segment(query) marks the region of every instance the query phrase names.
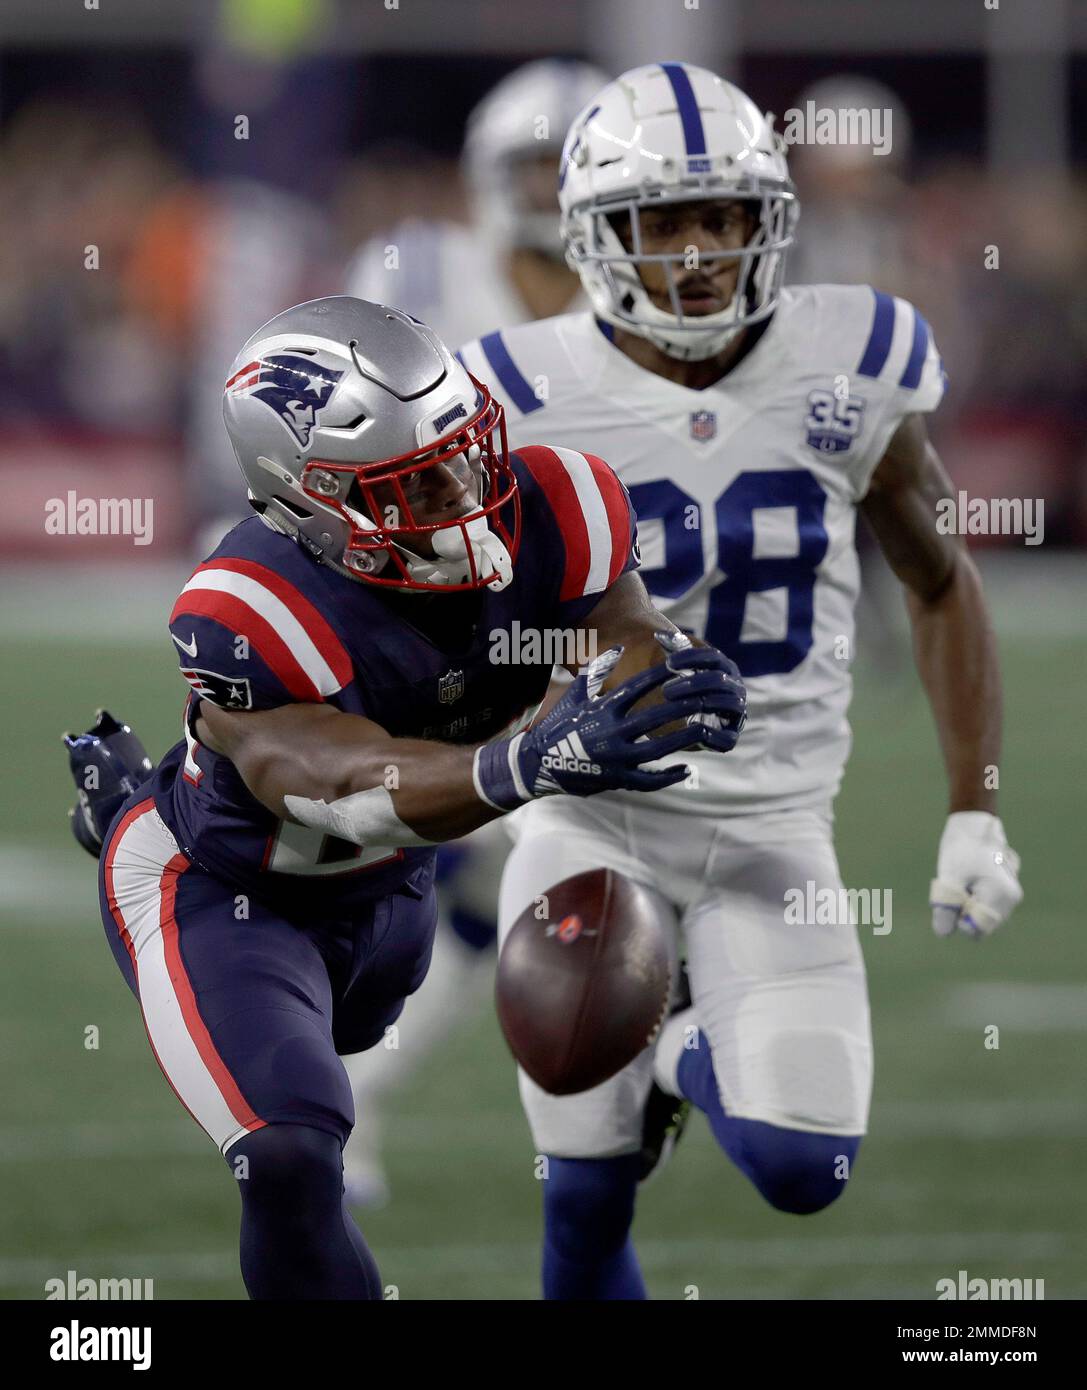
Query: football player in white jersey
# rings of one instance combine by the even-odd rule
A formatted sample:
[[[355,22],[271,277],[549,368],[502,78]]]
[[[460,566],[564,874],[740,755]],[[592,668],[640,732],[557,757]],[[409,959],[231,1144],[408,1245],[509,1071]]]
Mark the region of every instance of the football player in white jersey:
[[[348,272],[348,295],[398,306],[431,326],[443,340],[454,345],[492,330],[559,313],[583,301],[578,276],[565,262],[555,190],[555,168],[569,123],[608,79],[603,72],[582,62],[548,59],[518,67],[492,89],[470,116],[462,163],[474,219],[473,226],[412,219],[362,247]],[[347,1060],[357,1113],[369,1118],[353,1132],[344,1153],[348,1198],[357,1205],[382,1205],[390,1193],[380,1146],[383,1101],[459,1022],[475,1011],[491,978],[498,879],[510,841],[502,826],[496,824],[442,848],[439,858],[439,928],[426,986],[412,997],[388,1042]]]
[[[862,952],[849,910],[811,912],[808,903],[845,900],[832,839],[832,805],[851,743],[847,717],[858,574],[853,528],[862,510],[906,593],[917,664],[939,732],[951,795],[930,894],[935,932],[991,933],[1019,902],[1018,859],[1007,843],[985,772],[999,761],[1001,694],[997,655],[978,574],[959,539],[938,532],[935,507],[952,489],[923,425],[944,394],[944,371],[928,325],[912,305],[863,285],[781,287],[799,213],[781,142],[756,106],[734,86],[686,62],[638,67],[604,88],[573,123],[562,154],[559,197],[567,249],[593,309],[522,326],[466,345],[461,357],[505,402],[512,446],[545,435],[550,444],[605,454],[628,488],[638,514],[645,584],[674,622],[728,652],[749,685],[749,728],[728,760],[687,753],[687,781],[640,799],[612,793],[587,803],[536,804],[519,813],[501,887],[500,934],[558,881],[604,865],[647,888],[687,965],[692,1005],[673,1014],[655,1045],[605,1085],[572,1097],[549,1096],[522,1073],[519,1085],[538,1153],[550,1159],[544,1189],[543,1291],[548,1298],[636,1298],[646,1296],[630,1234],[637,1186],[690,1102],[705,1112],[719,1145],[769,1202],[784,1212],[814,1213],[842,1193],[867,1124],[873,1054]]]

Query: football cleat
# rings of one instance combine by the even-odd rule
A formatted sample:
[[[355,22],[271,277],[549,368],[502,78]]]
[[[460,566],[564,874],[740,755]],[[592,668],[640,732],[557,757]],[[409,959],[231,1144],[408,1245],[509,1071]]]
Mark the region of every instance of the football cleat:
[[[154,772],[154,766],[140,740],[131,729],[104,710],[98,710],[92,728],[81,735],[63,734],[63,741],[69,752],[70,769],[76,784],[79,801],[68,813],[73,833],[81,846],[95,858],[99,857],[105,835],[113,818],[124,802]]]

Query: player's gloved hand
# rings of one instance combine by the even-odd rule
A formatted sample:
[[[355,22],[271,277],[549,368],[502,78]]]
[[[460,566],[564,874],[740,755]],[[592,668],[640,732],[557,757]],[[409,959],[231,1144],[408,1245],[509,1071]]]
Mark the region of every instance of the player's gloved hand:
[[[988,935],[1005,921],[1022,898],[1023,892],[1018,880],[1019,856],[1009,847],[1000,818],[985,811],[953,812],[948,818],[939,847],[937,873],[930,886],[930,905],[933,911],[932,926],[938,936],[946,937],[958,929],[974,936]]]
[[[711,647],[696,647],[681,633],[657,633],[657,641],[670,652],[668,663],[670,670],[688,673],[665,683],[661,691],[666,697],[675,700],[699,699],[699,712],[687,715],[687,726],[701,734],[698,742],[679,746],[727,752],[735,746],[746,720],[746,688],[736,664],[718,649]]]
[[[153,773],[154,767],[140,740],[127,725],[120,723],[106,711],[100,710],[91,729],[80,735],[63,734],[63,741],[69,752],[70,768],[75,782],[79,800],[69,814],[72,830],[79,843],[96,858],[100,855],[104,835],[121,804]]]
[[[482,799],[505,811],[538,797],[559,792],[585,797],[606,790],[658,790],[683,780],[690,770],[684,765],[651,771],[642,766],[682,749],[703,745],[731,749],[746,719],[746,691],[735,667],[714,648],[693,648],[687,639],[670,634],[657,634],[667,653],[666,660],[638,673],[605,694],[600,689],[622,654],[622,648],[613,648],[598,656],[538,724],[508,739],[495,741],[477,750],[474,766],[475,787]],[[634,712],[630,707],[659,686],[662,699],[651,707]],[[684,727],[659,734],[652,731],[680,719]]]

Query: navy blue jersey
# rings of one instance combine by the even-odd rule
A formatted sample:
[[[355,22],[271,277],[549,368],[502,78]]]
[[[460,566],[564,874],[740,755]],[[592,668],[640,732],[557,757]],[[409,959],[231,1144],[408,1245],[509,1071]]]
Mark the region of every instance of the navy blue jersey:
[[[297,702],[323,702],[374,721],[390,734],[475,745],[527,723],[547,690],[553,656],[518,645],[520,633],[575,629],[619,575],[637,564],[634,515],[624,488],[604,462],[571,450],[530,446],[512,456],[522,504],[522,536],[511,583],[503,590],[444,594],[391,593],[335,571],[254,516],[233,529],[183,588],[169,620],[183,675],[196,695],[231,711],[262,710]],[[167,754],[151,783],[157,809],[188,856],[222,881],[290,912],[333,917],[429,871],[430,849],[355,845],[277,818],[251,795],[231,762],[199,744],[189,728],[192,697],[183,741]]]

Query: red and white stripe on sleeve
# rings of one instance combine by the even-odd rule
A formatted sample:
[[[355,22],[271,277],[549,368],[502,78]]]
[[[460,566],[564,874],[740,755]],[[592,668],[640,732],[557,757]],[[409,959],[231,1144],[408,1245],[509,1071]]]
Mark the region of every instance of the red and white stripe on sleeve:
[[[519,448],[517,452],[548,499],[565,543],[566,562],[560,602],[605,591],[627,567],[631,551],[633,517],[627,493],[610,466],[598,457],[565,448],[535,445]]]
[[[197,569],[182,590],[171,614],[171,624],[184,615],[209,618],[225,626],[233,635],[245,637],[249,645],[296,701],[317,702],[338,692],[351,681],[353,673],[351,658],[330,624],[304,595],[275,571],[254,561],[232,558],[210,560]]]

